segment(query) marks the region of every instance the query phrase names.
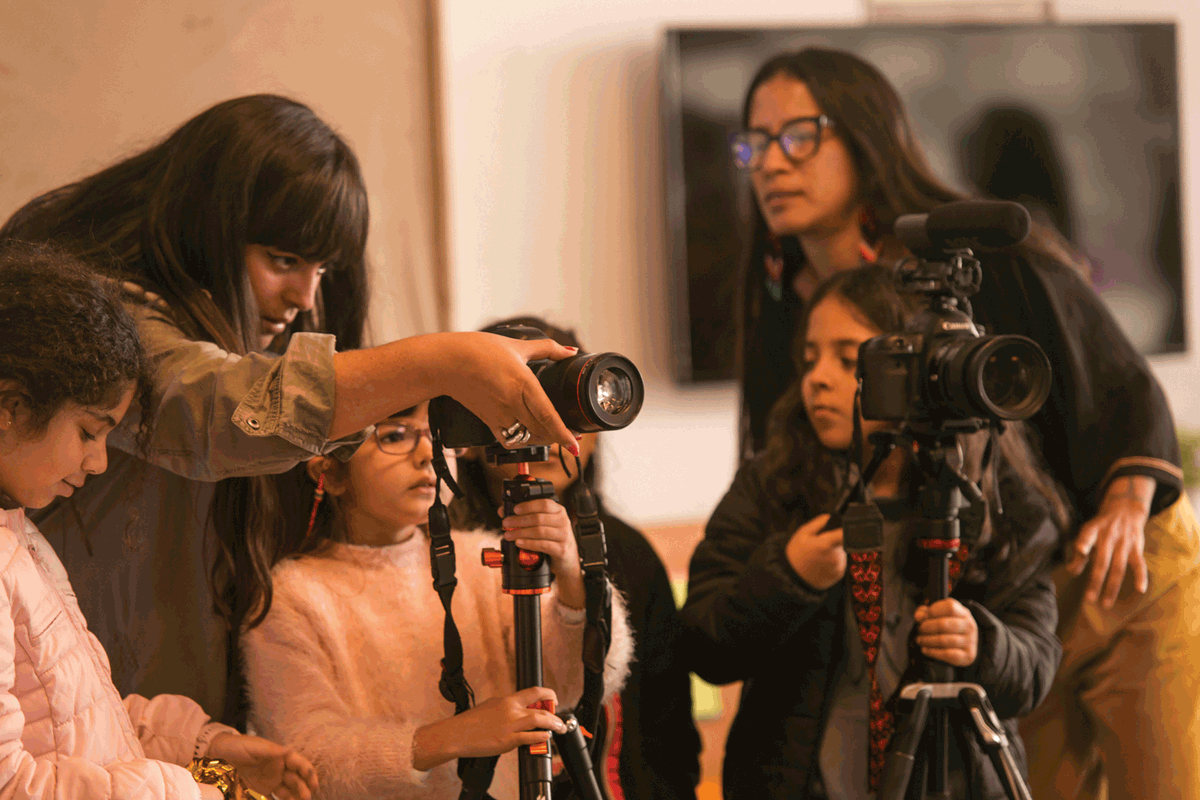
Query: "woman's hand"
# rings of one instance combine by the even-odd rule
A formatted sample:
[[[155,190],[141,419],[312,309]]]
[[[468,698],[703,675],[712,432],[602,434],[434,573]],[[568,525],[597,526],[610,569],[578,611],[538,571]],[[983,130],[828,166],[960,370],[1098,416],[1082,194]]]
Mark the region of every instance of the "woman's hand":
[[[978,644],[978,627],[969,610],[955,599],[947,598],[928,605],[922,605],[915,611],[914,618],[919,627],[916,641],[924,655],[959,667],[967,667],[976,661]]]
[[[545,554],[550,560],[550,567],[558,582],[558,595],[561,602],[568,607],[576,609],[584,608],[585,602],[585,592],[574,533],[565,508],[556,501],[549,499],[538,499],[524,502],[515,506],[513,515],[503,519],[504,538],[515,543],[519,548]],[[504,509],[500,508],[499,513],[503,515]]]
[[[530,745],[548,741],[551,732],[566,733],[566,725],[553,712],[538,708],[529,708],[536,703],[547,702],[552,707],[558,702],[554,691],[545,687],[532,687],[507,696],[488,699],[465,712],[418,729],[413,740],[413,767],[420,771],[426,771],[454,759],[466,757],[484,757],[502,754],[522,745]]]
[[[577,354],[577,349],[560,345],[549,339],[524,341],[487,333],[451,333],[456,357],[452,361],[453,372],[447,375],[447,392],[486,423],[499,442],[503,443],[502,430],[520,421],[531,434],[529,444],[561,444],[574,454],[578,455],[578,446],[574,435],[567,429],[532,372],[527,365],[528,361],[543,359],[559,360]]]
[[[1145,592],[1148,587],[1148,571],[1144,555],[1144,532],[1157,482],[1152,477],[1136,475],[1118,477],[1110,483],[1097,515],[1082,526],[1075,539],[1073,555],[1066,568],[1074,575],[1082,574],[1091,555],[1092,566],[1084,598],[1091,603],[1100,599],[1103,587],[1103,606],[1111,609],[1119,593],[1128,567],[1133,567],[1136,591]]]
[[[334,356],[336,399],[328,439],[339,439],[366,428],[398,410],[437,396],[450,395],[483,421],[499,441],[504,438],[501,431],[519,422],[531,433],[527,444],[560,444],[573,453],[579,451],[575,436],[566,428],[526,362],[541,359],[559,360],[578,353],[549,339],[522,341],[492,334],[471,332],[426,334],[392,342],[377,347],[339,352]]]
[[[785,549],[787,560],[798,575],[811,587],[823,591],[830,588],[843,578],[847,564],[847,559],[843,544],[843,532],[841,528],[822,532],[831,515],[823,514],[805,523],[793,534]]]
[[[260,737],[224,732],[211,739],[206,756],[225,760],[236,768],[239,776],[251,789],[268,796],[273,794],[281,800],[311,800],[312,794],[318,787],[317,773],[310,761],[296,750]]]

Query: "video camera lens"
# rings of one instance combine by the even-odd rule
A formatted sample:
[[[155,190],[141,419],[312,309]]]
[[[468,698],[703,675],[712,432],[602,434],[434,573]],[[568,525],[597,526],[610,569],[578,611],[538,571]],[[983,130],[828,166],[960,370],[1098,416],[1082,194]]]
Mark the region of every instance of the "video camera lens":
[[[1001,420],[1024,420],[1038,411],[1050,393],[1051,366],[1047,357],[1038,345],[1026,337],[1014,335],[1001,335],[967,339],[950,339],[936,354],[930,370],[931,377],[936,374],[942,393],[953,407]]]

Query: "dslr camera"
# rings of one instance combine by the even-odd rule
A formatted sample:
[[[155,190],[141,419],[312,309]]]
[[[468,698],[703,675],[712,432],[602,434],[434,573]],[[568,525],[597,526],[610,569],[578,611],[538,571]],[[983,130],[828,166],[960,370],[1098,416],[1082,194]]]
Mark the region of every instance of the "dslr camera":
[[[917,255],[939,252],[944,260],[934,261],[919,257],[900,266],[897,272],[898,289],[926,295],[930,306],[913,318],[904,333],[879,335],[861,344],[857,371],[861,384],[861,413],[865,419],[910,422],[932,427],[974,427],[1005,420],[1025,420],[1037,412],[1049,395],[1052,369],[1047,356],[1033,340],[1020,335],[987,335],[973,321],[968,296],[978,291],[983,274],[978,260],[974,259],[972,247],[1001,248],[1019,243],[1029,232],[1029,215],[1019,203],[965,201],[941,206],[927,214],[901,216],[895,224],[896,235]]]
[[[644,398],[644,385],[638,369],[628,358],[610,352],[597,354],[580,353],[559,361],[537,360],[527,363],[559,415],[570,430],[581,433],[620,429],[630,424],[640,412]],[[484,422],[453,398],[444,395],[432,399],[429,408],[430,428],[440,436],[442,447],[459,448],[494,445],[500,447],[493,432]],[[547,339],[547,334],[536,328],[520,325],[507,325],[490,330],[496,334],[523,340]]]

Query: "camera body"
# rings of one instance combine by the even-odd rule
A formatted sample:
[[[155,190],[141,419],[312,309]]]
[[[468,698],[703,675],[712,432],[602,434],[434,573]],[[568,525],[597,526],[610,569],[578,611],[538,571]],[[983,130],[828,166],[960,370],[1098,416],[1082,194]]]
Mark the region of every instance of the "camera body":
[[[631,423],[639,413],[644,399],[644,384],[636,366],[628,359],[616,353],[580,354],[557,361],[542,359],[528,362],[527,366],[531,369],[559,415],[568,428],[578,433],[620,429]],[[443,395],[431,400],[429,408],[430,428],[440,436],[442,447],[453,448],[499,445],[494,432],[482,420],[453,398]],[[495,333],[516,339],[533,340],[548,338],[543,331],[528,326],[512,325],[495,329]]]
[[[873,337],[860,346],[858,361],[862,415],[865,419],[913,422],[934,427],[963,423],[976,426],[986,420],[1022,420],[1034,415],[1049,395],[1051,372],[1049,360],[1034,341],[1019,335],[986,335],[973,321],[966,295],[978,289],[979,265],[966,250],[944,263],[917,262],[899,269],[897,276],[900,290],[925,294],[931,305],[912,319],[906,331]]]

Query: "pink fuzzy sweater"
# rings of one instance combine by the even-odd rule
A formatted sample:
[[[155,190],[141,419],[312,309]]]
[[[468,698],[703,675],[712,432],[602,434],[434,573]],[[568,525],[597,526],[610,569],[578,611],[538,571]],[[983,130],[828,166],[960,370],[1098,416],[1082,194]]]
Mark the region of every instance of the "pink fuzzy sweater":
[[[382,548],[334,543],[327,552],[281,563],[273,572],[275,597],[266,621],[243,637],[252,722],[260,735],[297,747],[318,766],[322,797],[349,800],[356,798],[398,798],[455,800],[461,788],[453,761],[423,773],[412,767],[412,739],[418,727],[453,716],[453,706],[438,693],[444,612],[432,587],[427,537],[415,536],[406,542]],[[499,547],[495,533],[455,533],[458,584],[454,597],[454,615],[463,640],[465,673],[478,701],[516,691],[511,597],[502,594],[500,571],[481,566],[480,553],[484,547]],[[582,693],[581,657],[585,612],[562,606],[554,589],[542,601],[544,676],[565,709],[574,705]],[[606,696],[618,691],[627,674],[633,646],[622,598],[614,591],[613,642],[605,668]],[[515,752],[500,757],[490,794],[500,799],[517,797],[517,762]]]

